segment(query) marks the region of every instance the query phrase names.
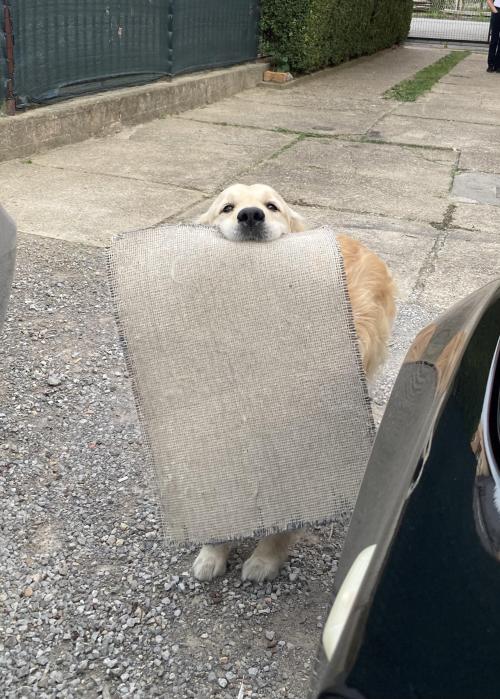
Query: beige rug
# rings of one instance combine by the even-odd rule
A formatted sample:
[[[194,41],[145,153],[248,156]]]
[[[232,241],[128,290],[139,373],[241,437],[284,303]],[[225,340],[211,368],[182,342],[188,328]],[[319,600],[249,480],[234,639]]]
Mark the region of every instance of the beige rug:
[[[230,540],[295,528],[306,523],[325,523],[353,507],[370,451],[374,429],[346,288],[342,259],[332,230],[325,228],[292,234],[272,242],[234,242],[224,239],[215,228],[200,226],[166,226],[124,234],[114,240],[110,254],[110,278],[115,307],[167,536],[174,541],[204,543]]]

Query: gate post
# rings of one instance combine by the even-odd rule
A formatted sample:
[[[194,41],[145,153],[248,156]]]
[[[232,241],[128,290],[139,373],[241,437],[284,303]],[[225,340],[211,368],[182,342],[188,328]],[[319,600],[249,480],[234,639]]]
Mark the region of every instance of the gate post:
[[[167,13],[167,74],[171,77],[174,73],[174,35],[175,21],[174,17],[175,11],[175,0],[169,0],[168,4]]]
[[[14,93],[14,71],[15,67],[14,56],[14,41],[12,20],[9,0],[3,0],[3,20],[5,31],[7,69],[6,92],[6,113],[10,116],[14,116],[16,112],[16,105]]]

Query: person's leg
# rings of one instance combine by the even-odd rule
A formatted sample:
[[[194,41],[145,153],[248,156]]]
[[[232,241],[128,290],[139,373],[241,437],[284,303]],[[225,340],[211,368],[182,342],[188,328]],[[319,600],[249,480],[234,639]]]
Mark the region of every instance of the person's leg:
[[[500,72],[500,11],[494,15],[494,23],[496,27],[496,52],[494,62],[494,68],[496,72]]]
[[[493,13],[491,17],[491,27],[490,42],[488,56],[488,70],[494,70],[498,67],[497,62],[497,58],[500,29],[500,12],[496,13]]]

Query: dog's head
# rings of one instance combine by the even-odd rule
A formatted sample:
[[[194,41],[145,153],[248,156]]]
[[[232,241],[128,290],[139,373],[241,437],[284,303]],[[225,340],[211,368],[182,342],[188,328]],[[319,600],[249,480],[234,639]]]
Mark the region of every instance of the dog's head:
[[[215,200],[207,211],[197,219],[197,223],[216,225],[224,237],[230,240],[241,241],[253,240],[264,241],[276,240],[286,233],[305,230],[304,219],[290,207],[276,191],[267,185],[259,184],[249,185],[235,184],[223,191]]]

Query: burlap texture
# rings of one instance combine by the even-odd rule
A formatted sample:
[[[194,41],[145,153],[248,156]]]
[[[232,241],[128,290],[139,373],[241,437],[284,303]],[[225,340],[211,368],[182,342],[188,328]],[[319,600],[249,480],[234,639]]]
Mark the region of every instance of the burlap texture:
[[[328,522],[354,505],[371,447],[374,429],[347,293],[343,264],[333,231],[329,227],[285,236],[274,242],[230,242],[213,227],[194,226],[167,226],[124,234],[114,239],[109,258],[110,280],[115,307],[167,536],[174,541],[208,543],[271,533],[310,523]]]

